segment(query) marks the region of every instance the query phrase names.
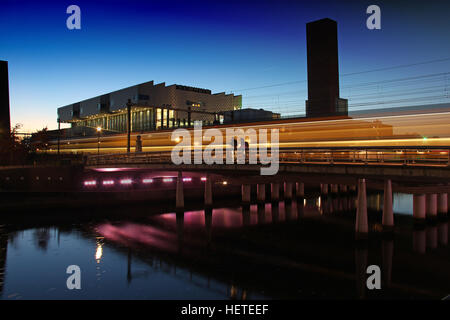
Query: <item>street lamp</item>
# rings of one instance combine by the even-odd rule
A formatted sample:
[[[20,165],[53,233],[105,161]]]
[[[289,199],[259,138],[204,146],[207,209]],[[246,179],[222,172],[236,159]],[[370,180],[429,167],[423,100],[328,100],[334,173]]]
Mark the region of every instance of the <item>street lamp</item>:
[[[100,135],[102,131],[102,129],[99,125],[96,129],[97,130],[98,138],[98,157],[100,154]]]

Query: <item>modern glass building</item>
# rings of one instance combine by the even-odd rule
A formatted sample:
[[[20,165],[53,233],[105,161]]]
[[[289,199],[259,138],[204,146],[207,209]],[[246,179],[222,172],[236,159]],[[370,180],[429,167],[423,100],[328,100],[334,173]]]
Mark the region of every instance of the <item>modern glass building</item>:
[[[71,124],[71,128],[68,133],[73,136],[80,136],[91,135],[97,127],[101,127],[103,133],[122,133],[127,132],[127,103],[131,102],[131,132],[140,132],[182,127],[192,126],[194,121],[202,121],[206,125],[220,122],[224,112],[242,109],[242,96],[222,93],[211,94],[211,90],[173,84],[166,87],[165,83],[155,84],[151,81],[88,99],[58,108],[58,121]]]

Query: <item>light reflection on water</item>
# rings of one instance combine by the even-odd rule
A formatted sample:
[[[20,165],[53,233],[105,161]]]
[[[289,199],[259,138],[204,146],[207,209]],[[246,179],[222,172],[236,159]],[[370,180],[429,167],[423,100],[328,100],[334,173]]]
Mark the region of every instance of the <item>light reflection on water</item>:
[[[368,296],[360,284],[365,282],[365,273],[360,271],[379,254],[378,248],[353,248],[352,233],[339,232],[322,225],[308,224],[304,218],[322,219],[341,212],[355,213],[355,197],[347,195],[340,197],[319,197],[278,204],[252,205],[247,208],[235,207],[214,209],[211,213],[200,210],[189,211],[181,215],[169,213],[148,217],[143,221],[115,221],[93,222],[76,225],[35,228],[16,231],[0,225],[0,294],[3,299],[247,299],[303,297],[340,298],[359,298]],[[409,278],[398,277],[393,280],[414,287],[420,279],[415,272],[430,271],[425,277],[432,283],[449,283],[449,276],[443,279],[439,271],[450,264],[448,257],[448,221],[412,231],[401,240],[382,239],[383,252],[389,249],[387,258],[383,255],[383,264],[389,266],[387,278],[391,279],[393,256],[401,255],[394,267],[415,274]],[[72,264],[80,266],[82,273],[82,290],[67,290],[65,269]],[[412,215],[412,197],[408,195],[394,194],[394,209],[396,213]],[[346,273],[345,279],[356,277],[357,291],[354,284],[336,288],[334,274]],[[376,194],[368,196],[368,206],[374,210],[382,210],[382,196]],[[434,298],[442,293],[434,287],[429,294]],[[430,265],[420,265],[427,261],[420,258],[423,254],[431,260]],[[347,218],[348,226],[353,231],[353,219]],[[412,260],[418,269],[410,272]],[[311,256],[311,247],[317,250]],[[415,296],[409,292],[405,297]]]

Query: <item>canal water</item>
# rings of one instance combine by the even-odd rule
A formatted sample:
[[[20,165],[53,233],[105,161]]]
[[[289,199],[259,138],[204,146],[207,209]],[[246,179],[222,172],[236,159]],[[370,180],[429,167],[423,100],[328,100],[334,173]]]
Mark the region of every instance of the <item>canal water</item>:
[[[450,294],[450,258],[448,244],[448,220],[440,220],[420,228],[414,228],[412,221],[412,199],[410,195],[394,194],[394,204],[396,228],[394,234],[387,235],[381,231],[382,194],[372,194],[368,197],[370,233],[368,241],[354,241],[355,195],[306,198],[288,203],[252,205],[248,208],[232,205],[207,211],[194,209],[183,214],[167,213],[127,218],[127,210],[138,210],[124,208],[124,217],[111,220],[93,218],[81,221],[34,221],[0,222],[0,299],[240,299],[441,299]],[[366,271],[369,265],[379,266],[381,273],[381,289],[369,290],[366,285],[368,275]],[[67,279],[72,275],[65,272],[71,264],[80,268],[80,289],[68,290]]]

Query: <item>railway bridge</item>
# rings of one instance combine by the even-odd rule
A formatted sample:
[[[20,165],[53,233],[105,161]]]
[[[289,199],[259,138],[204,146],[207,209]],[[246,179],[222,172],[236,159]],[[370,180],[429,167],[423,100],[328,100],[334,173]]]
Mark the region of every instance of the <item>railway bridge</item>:
[[[260,175],[260,168],[265,165],[259,162],[252,164],[248,164],[248,154],[244,158],[244,163],[238,164],[219,164],[194,163],[194,154],[191,163],[176,165],[171,162],[171,152],[151,152],[89,156],[86,161],[86,170],[124,167],[159,172],[174,172],[176,177],[176,208],[183,212],[184,204],[183,182],[193,173],[200,173],[204,176],[204,203],[206,208],[213,205],[213,183],[218,179],[227,184],[241,186],[242,201],[243,205],[249,205],[251,198],[252,185],[256,185],[256,196],[258,203],[279,202],[281,192],[285,201],[289,201],[296,197],[303,198],[305,183],[320,185],[321,194],[327,194],[352,191],[357,192],[357,209],[355,230],[358,235],[364,236],[368,233],[367,204],[367,188],[383,190],[384,194],[382,224],[387,231],[394,227],[392,193],[397,192],[413,194],[413,215],[417,223],[423,223],[427,220],[434,220],[441,216],[446,216],[448,211],[450,188],[450,149],[442,147],[400,147],[340,148],[326,148],[280,149],[277,164],[279,168],[276,175]],[[270,187],[270,196],[266,197],[266,187]]]

